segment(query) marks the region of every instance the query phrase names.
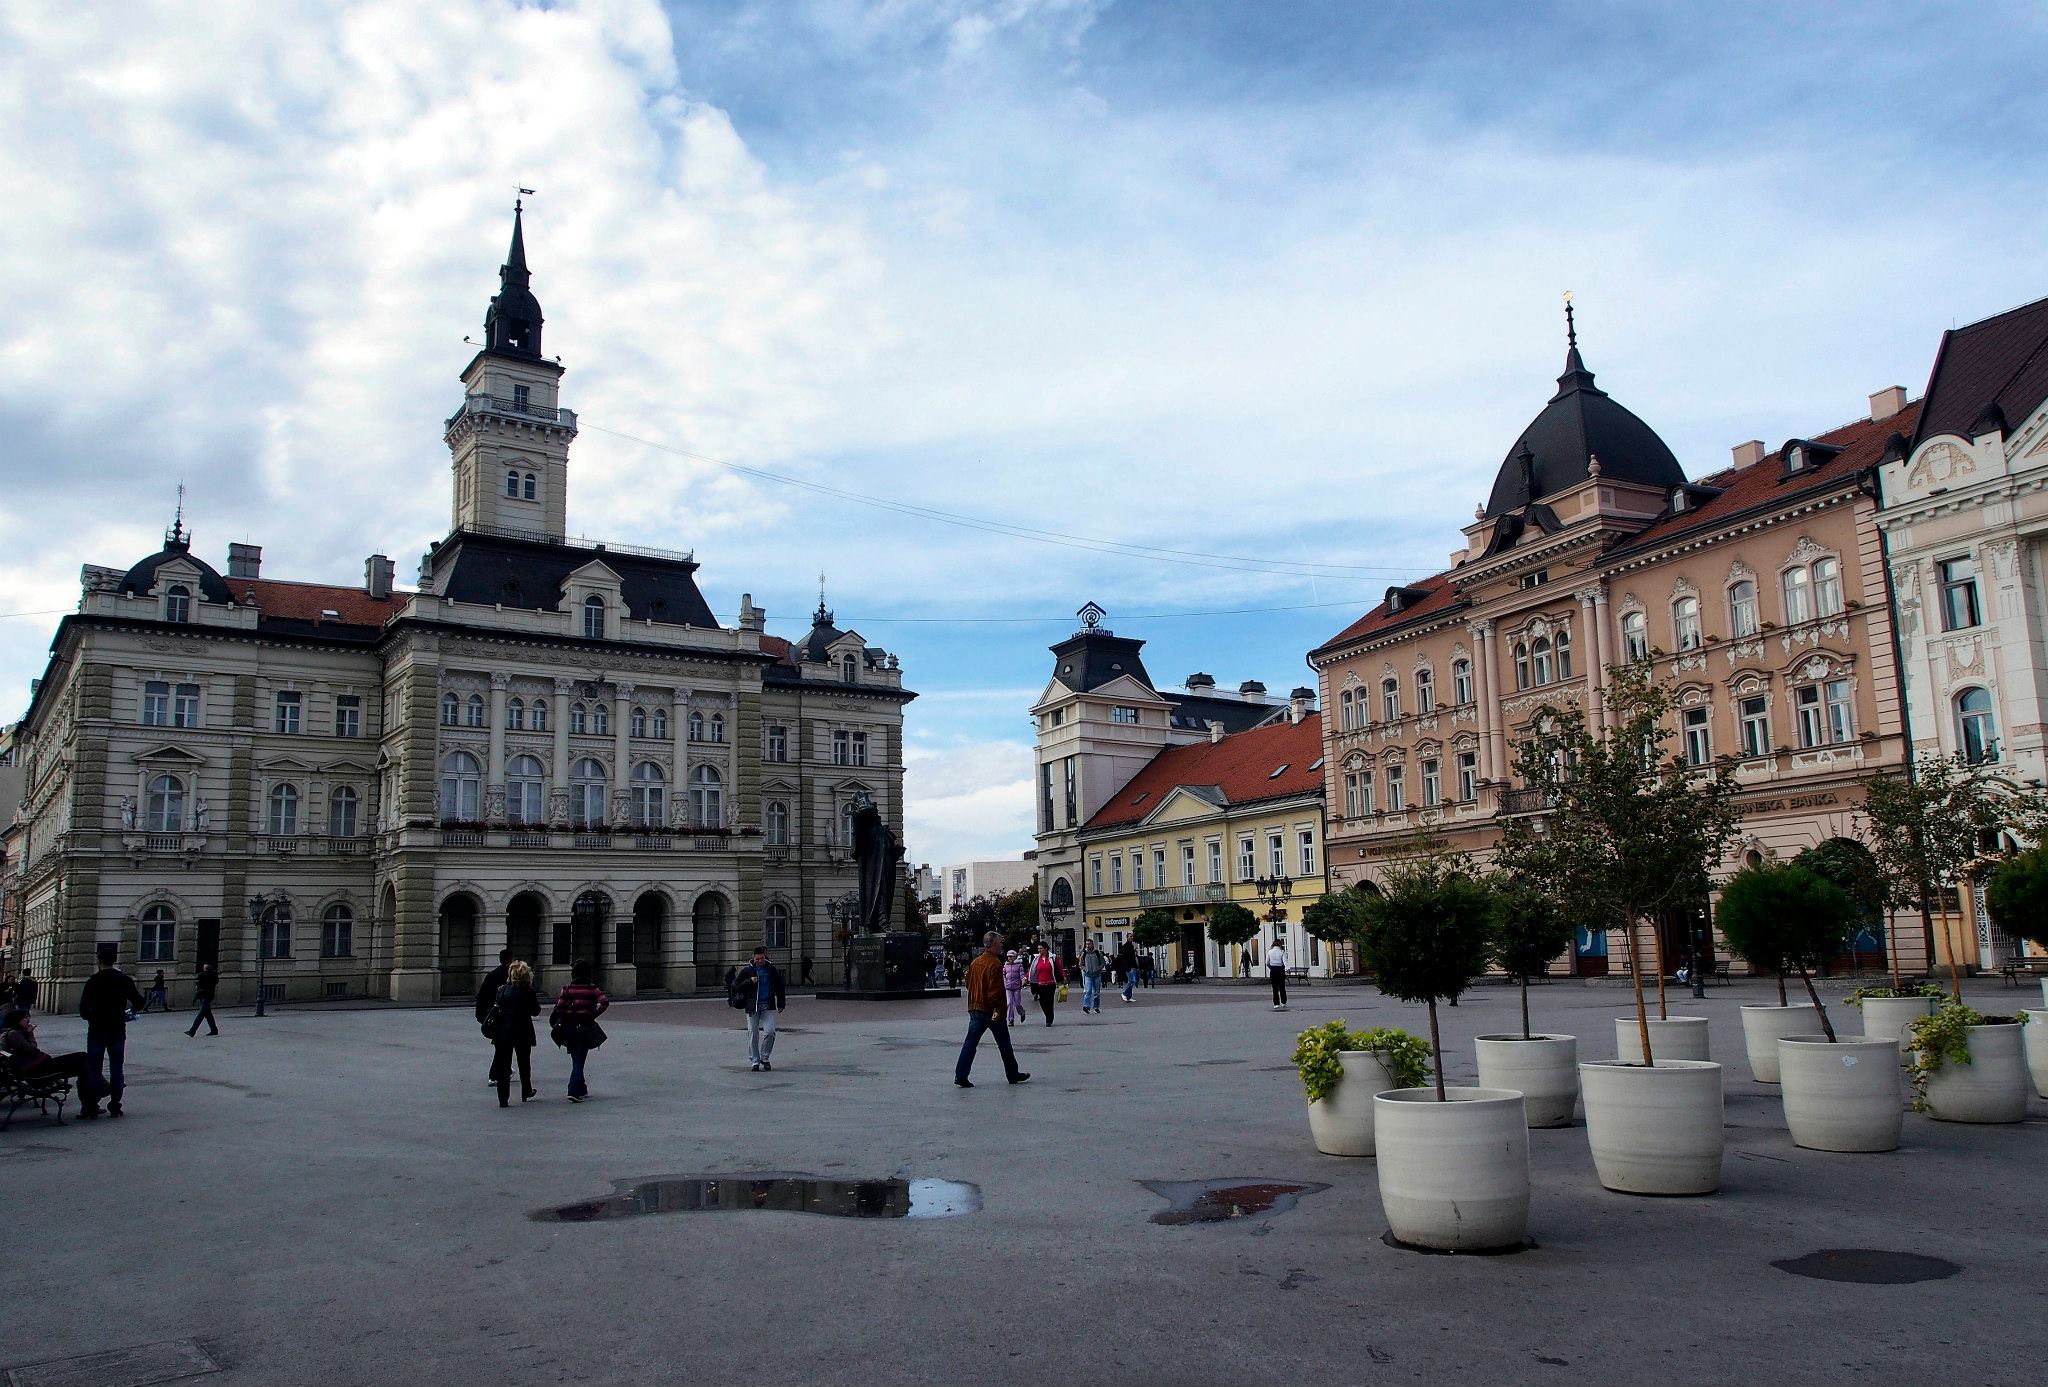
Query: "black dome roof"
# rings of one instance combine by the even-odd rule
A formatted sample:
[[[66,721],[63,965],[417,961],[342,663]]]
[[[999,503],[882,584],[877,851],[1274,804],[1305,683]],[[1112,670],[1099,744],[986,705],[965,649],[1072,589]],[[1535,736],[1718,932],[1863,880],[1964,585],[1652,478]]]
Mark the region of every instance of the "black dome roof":
[[[1563,491],[1589,479],[1591,457],[1598,457],[1601,477],[1668,489],[1687,480],[1676,458],[1653,429],[1595,385],[1593,374],[1586,369],[1576,345],[1571,345],[1556,393],[1518,438],[1501,465],[1483,515],[1492,518]]]
[[[191,555],[188,540],[173,537],[167,539],[164,549],[134,565],[123,577],[118,592],[149,596],[155,586],[157,568],[174,559],[188,560],[200,570],[199,589],[205,601],[224,604],[233,601],[230,589],[219,573],[204,561]]]

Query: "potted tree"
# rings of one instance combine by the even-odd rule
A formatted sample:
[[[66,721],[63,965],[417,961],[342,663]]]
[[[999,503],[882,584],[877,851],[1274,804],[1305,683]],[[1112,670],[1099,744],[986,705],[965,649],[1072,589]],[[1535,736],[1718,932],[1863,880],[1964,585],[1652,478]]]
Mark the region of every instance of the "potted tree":
[[[1211,939],[1225,946],[1245,946],[1260,932],[1259,922],[1252,912],[1243,906],[1234,902],[1225,901],[1214,906],[1209,912],[1207,931]]]
[[[1915,1090],[1915,1109],[1939,1121],[1990,1124],[2021,1122],[2026,1117],[2028,1078],[2023,1055],[2023,1033],[2030,1018],[2024,1013],[2017,1016],[1985,1015],[1951,998],[1933,1015],[1913,1023],[1914,1055],[1906,1070]]]
[[[1334,974],[1340,946],[1353,943],[1363,927],[1363,893],[1354,889],[1338,889],[1326,893],[1308,905],[1303,911],[1302,925],[1305,932],[1330,947]]]
[[[1149,951],[1181,943],[1183,936],[1181,925],[1169,910],[1154,908],[1142,911],[1132,922],[1131,937],[1137,947]]]
[[[1576,1036],[1531,1032],[1528,979],[1543,972],[1572,942],[1576,930],[1548,896],[1528,883],[1503,874],[1490,883],[1493,897],[1489,942],[1492,961],[1520,985],[1521,1033],[1480,1035],[1475,1041],[1480,1087],[1523,1091],[1528,1124],[1531,1128],[1566,1126],[1571,1122],[1578,1095]]]
[[[1998,865],[1987,884],[1986,903],[1994,922],[2011,935],[2048,949],[2048,847],[2038,846]],[[2044,1009],[2025,1012],[2030,1023],[2025,1032],[2025,1055],[2036,1094],[2048,1099],[2048,977],[2041,982]]]
[[[1307,1095],[1310,1132],[1318,1151],[1328,1155],[1358,1157],[1375,1155],[1373,1095],[1386,1090],[1420,1086],[1429,1074],[1429,1048],[1423,1040],[1397,1028],[1349,1029],[1342,1018],[1300,1032],[1292,1057]]]
[[[1937,950],[1933,905],[1945,888],[1957,883],[1964,868],[1977,857],[1980,837],[2001,827],[1998,810],[1979,770],[1957,757],[1925,757],[1906,771],[1877,773],[1863,780],[1862,816],[1870,846],[1897,899],[1917,901],[1930,963],[1940,952],[1947,956],[1953,1000],[1961,1002],[1959,953],[1961,946],[1948,911],[1942,910],[1941,949]]]
[[[1789,1035],[1835,1034],[1806,971],[1833,956],[1854,915],[1854,904],[1843,891],[1815,873],[1797,865],[1762,863],[1737,873],[1722,889],[1718,919],[1728,948],[1757,968],[1772,973],[1777,985],[1778,1005],[1744,1005],[1740,1009],[1748,1061],[1754,1078],[1761,1083],[1779,1083],[1777,1040]],[[1789,1006],[1784,982],[1787,965],[1798,966],[1812,1000]]]
[[[1720,1066],[1709,1060],[1670,1059],[1656,1050],[1644,992],[1639,930],[1643,920],[1696,902],[1709,867],[1722,859],[1735,831],[1733,763],[1691,766],[1671,750],[1670,695],[1642,665],[1608,669],[1607,726],[1595,729],[1578,708],[1548,708],[1516,749],[1516,769],[1539,809],[1504,819],[1497,864],[1549,892],[1574,922],[1624,933],[1636,1006],[1630,1025],[1636,1043],[1613,1062],[1580,1060],[1579,1067],[1589,1141],[1601,1183],[1617,1192],[1700,1195],[1717,1189],[1724,1144]]]
[[[1521,1245],[1526,1235],[1530,1191],[1527,1120],[1521,1092],[1487,1088],[1446,1088],[1436,1004],[1456,998],[1485,966],[1492,901],[1489,891],[1461,859],[1428,840],[1418,840],[1414,853],[1389,867],[1382,882],[1384,895],[1367,901],[1362,951],[1382,993],[1428,1006],[1435,1085],[1391,1089],[1373,1098],[1381,1197],[1394,1239],[1418,1247],[1451,1251],[1489,1250]]]

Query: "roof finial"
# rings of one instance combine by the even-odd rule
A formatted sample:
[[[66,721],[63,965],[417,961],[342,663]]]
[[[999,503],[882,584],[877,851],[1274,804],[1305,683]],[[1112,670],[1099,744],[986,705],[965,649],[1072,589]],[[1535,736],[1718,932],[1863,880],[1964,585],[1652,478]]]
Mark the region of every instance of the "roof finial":
[[[1567,325],[1568,349],[1576,349],[1575,319],[1571,291],[1567,290],[1563,295]]]
[[[819,577],[819,603],[814,615],[814,627],[832,625],[834,618],[833,614],[826,605],[826,573],[821,570]]]
[[[189,537],[182,524],[182,508],[186,487],[181,480],[176,489],[177,499],[173,525],[165,534],[166,546],[186,546],[189,542]]]

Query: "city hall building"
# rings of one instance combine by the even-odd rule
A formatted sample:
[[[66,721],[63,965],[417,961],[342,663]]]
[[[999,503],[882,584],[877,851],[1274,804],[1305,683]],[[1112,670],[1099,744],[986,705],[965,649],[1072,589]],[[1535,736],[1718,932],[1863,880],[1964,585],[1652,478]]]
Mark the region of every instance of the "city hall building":
[[[837,627],[822,599],[802,640],[767,636],[764,612],[741,595],[736,624],[722,626],[697,586],[691,554],[567,539],[567,491],[577,416],[559,398],[563,367],[544,355],[517,209],[510,251],[444,438],[452,457],[453,527],[422,559],[416,591],[397,589],[391,560],[371,554],[360,587],[265,578],[257,546],[230,544],[225,574],[200,557],[179,515],[160,551],[124,568],[85,565],[78,611],[63,620],[16,737],[22,796],[14,862],[22,961],[47,980],[49,1006],[69,1007],[103,940],[144,979],[161,968],[182,1002],[200,964],[221,968],[223,1001],[272,999],[368,996],[416,1000],[467,994],[503,947],[532,962],[547,988],[587,958],[613,993],[716,986],[726,967],[759,942],[792,969],[807,954],[834,980],[847,901],[857,891],[846,802],[864,790],[892,823],[902,823],[904,687],[896,658]]]

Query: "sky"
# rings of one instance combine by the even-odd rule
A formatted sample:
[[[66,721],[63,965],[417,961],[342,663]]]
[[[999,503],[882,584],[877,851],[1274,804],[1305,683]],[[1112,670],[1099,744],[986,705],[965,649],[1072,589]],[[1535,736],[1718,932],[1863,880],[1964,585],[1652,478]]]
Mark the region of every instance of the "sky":
[[[801,636],[823,572],[837,623],[900,655],[908,686],[906,847],[913,862],[1013,856],[1030,846],[1030,707],[1081,604],[1097,601],[1165,685],[1198,670],[1283,691],[1311,680],[1303,657],[1399,582],[1437,572],[1563,363],[1562,293],[1572,291],[1587,365],[1700,476],[1726,465],[1732,444],[1813,434],[1864,414],[1869,392],[1898,383],[1920,394],[1941,331],[2048,294],[2040,237],[2048,12],[2037,5],[1231,4],[1191,0],[770,0],[757,4],[474,0],[80,5],[20,0],[0,20],[0,656],[0,722],[19,716],[85,563],[124,567],[158,549],[181,482],[197,551],[223,569],[230,540],[263,544],[266,576],[358,583],[370,551],[396,556],[402,583],[450,520],[443,430],[504,252],[514,188],[525,185],[532,278],[582,431],[571,457],[571,533],[695,551],[710,604],[728,622],[750,592],[776,634]]]

